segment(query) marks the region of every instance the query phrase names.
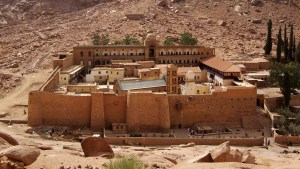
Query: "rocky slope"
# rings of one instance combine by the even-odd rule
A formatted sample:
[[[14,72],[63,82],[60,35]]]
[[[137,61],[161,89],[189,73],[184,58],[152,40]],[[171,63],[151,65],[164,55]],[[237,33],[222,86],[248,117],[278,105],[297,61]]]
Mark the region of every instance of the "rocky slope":
[[[93,32],[106,33],[110,35],[111,40],[121,38],[126,34],[131,34],[140,39],[148,33],[154,31],[162,41],[167,35],[175,39],[184,31],[191,31],[198,39],[200,45],[215,47],[218,55],[231,60],[249,59],[263,56],[263,49],[266,33],[266,23],[271,18],[273,22],[273,34],[274,42],[273,51],[275,51],[275,41],[278,28],[285,24],[289,25],[293,23],[295,26],[296,40],[300,40],[300,0],[289,1],[271,0],[260,1],[263,3],[253,3],[253,0],[235,0],[231,1],[219,0],[179,0],[179,2],[171,3],[167,6],[158,6],[157,1],[148,0],[52,0],[1,0],[0,6],[0,95],[5,93],[19,84],[24,74],[31,73],[46,67],[49,67],[52,53],[56,51],[66,51],[71,50],[74,45],[81,44],[89,44],[90,40],[89,35]],[[129,13],[134,14],[143,14],[145,18],[138,20],[129,20],[124,16]]]

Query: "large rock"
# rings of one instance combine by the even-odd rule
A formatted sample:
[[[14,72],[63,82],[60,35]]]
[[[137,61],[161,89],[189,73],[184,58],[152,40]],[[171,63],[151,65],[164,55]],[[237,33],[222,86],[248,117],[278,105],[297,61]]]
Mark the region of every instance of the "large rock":
[[[7,156],[9,159],[22,162],[25,164],[23,165],[29,165],[36,161],[38,157],[40,154],[40,150],[35,147],[31,146],[17,145],[0,151],[0,156]]]
[[[256,163],[256,159],[255,156],[254,156],[247,150],[243,152],[242,155],[242,162],[244,163],[255,164]]]
[[[158,0],[157,5],[160,6],[167,6],[168,4],[168,0]]]
[[[109,144],[105,141],[105,139],[97,137],[90,137],[85,139],[84,139],[81,144],[81,146],[86,157],[104,156],[109,158],[113,158],[114,157],[114,153],[112,149]]]
[[[214,162],[223,162],[227,161],[227,157],[230,153],[230,148],[228,140],[227,142],[225,142],[211,150],[210,151],[211,156]]]
[[[6,133],[0,131],[0,137],[2,138],[7,142],[12,145],[18,145],[19,144],[17,140],[10,135]]]
[[[264,3],[260,0],[251,0],[250,4],[254,6],[262,5]]]

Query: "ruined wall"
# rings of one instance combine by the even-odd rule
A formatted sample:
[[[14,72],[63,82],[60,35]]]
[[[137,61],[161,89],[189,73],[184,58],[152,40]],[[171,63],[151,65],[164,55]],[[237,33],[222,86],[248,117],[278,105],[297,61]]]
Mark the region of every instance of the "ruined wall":
[[[137,133],[144,132],[168,132],[170,128],[169,110],[168,103],[168,98],[167,94],[162,93],[158,94],[150,93],[141,93],[129,92],[127,96],[127,123],[129,132]]]
[[[105,92],[103,101],[104,105],[105,119],[105,128],[111,129],[112,127],[112,123],[126,123],[126,112],[127,100],[127,96],[118,96],[114,94],[107,94]]]
[[[193,95],[189,96],[185,95],[169,95],[168,99],[169,103],[170,116],[171,126],[175,126],[190,127],[195,123],[200,123],[208,125],[222,125],[232,127],[242,127],[242,116],[256,115],[256,87],[250,88],[236,87],[234,88],[228,88],[227,91],[219,92],[215,92],[209,95]]]
[[[28,117],[28,125],[32,126],[43,125],[67,126],[90,126],[91,112],[91,96],[77,96],[59,95],[51,93],[37,91],[39,92],[31,92],[29,95],[29,103],[28,108],[29,112]]]

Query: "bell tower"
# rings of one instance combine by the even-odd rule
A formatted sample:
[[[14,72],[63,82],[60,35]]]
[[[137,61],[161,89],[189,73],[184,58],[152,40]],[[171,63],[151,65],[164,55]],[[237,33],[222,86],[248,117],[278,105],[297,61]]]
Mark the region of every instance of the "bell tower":
[[[156,38],[156,35],[152,34],[148,34],[144,42],[145,50],[145,60],[152,60],[156,62],[154,63],[157,63],[156,58],[157,55],[158,57],[159,52],[158,50],[159,42]]]

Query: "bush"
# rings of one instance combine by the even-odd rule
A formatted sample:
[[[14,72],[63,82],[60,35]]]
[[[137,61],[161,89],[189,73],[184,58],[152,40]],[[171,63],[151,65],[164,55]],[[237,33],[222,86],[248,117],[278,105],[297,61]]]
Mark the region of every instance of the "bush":
[[[137,158],[133,157],[119,157],[115,159],[110,161],[109,168],[110,169],[142,169],[144,168],[143,163],[138,160]]]
[[[295,117],[295,123],[298,125],[300,125],[300,113],[298,113]]]
[[[281,128],[279,127],[285,126],[286,122],[286,120],[285,116],[280,117],[277,121],[276,119],[274,122],[274,126],[277,128]]]

